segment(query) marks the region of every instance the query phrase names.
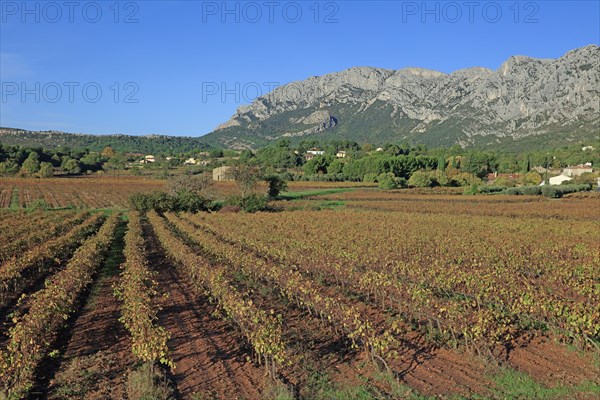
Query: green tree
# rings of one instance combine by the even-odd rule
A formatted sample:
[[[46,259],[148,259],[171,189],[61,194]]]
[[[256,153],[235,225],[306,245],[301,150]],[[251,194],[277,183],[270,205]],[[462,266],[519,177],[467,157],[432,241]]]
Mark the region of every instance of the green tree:
[[[287,181],[282,178],[281,176],[277,175],[270,175],[265,178],[265,180],[268,185],[268,196],[271,198],[275,198],[283,191],[287,189]]]
[[[209,151],[209,157],[214,158],[220,158],[224,156],[224,153],[222,149],[213,149]]]
[[[446,165],[446,163],[444,155],[440,155],[442,156],[438,157],[437,165],[437,169],[442,172],[445,171]]]
[[[343,172],[344,164],[345,162],[341,159],[337,159],[333,160],[329,165],[327,169],[327,173],[331,175],[336,174],[342,174]]]
[[[306,163],[303,168],[305,173],[308,175],[313,175],[321,173],[323,174],[327,173],[327,169],[332,162],[334,157],[327,155],[318,155]]]
[[[433,186],[433,182],[431,178],[431,174],[425,171],[418,170],[414,172],[410,177],[408,181],[408,185],[414,187],[429,187]]]
[[[446,186],[449,182],[448,178],[443,170],[431,170],[433,171],[429,171],[430,177],[431,180],[434,186]]]
[[[400,187],[405,186],[406,181],[401,178],[397,178],[393,173],[389,172],[380,174],[377,178],[378,182],[378,187],[383,190],[389,190],[396,189]]]
[[[94,171],[100,169],[104,160],[101,154],[96,152],[91,152],[80,159],[80,163],[81,163],[84,169]]]
[[[499,177],[501,178],[497,178],[494,182],[494,186],[505,187],[514,187],[516,184],[514,180],[506,177]]]
[[[0,162],[0,175],[12,175],[16,174],[19,170],[19,166],[14,160],[10,159],[9,159],[4,162]]]
[[[27,174],[29,175],[33,175],[37,173],[39,171],[40,167],[39,155],[35,152],[31,152],[27,158],[24,162],[22,166],[22,170]]]
[[[51,163],[47,162],[41,162],[38,174],[40,178],[49,178],[53,176],[53,167]]]
[[[463,172],[456,175],[451,178],[451,181],[452,185],[457,186],[469,186],[473,184],[477,184],[481,183],[481,179],[480,179],[476,176],[470,173]]]
[[[239,160],[241,163],[245,163],[251,160],[254,156],[253,152],[250,150],[244,150],[240,153]]]
[[[77,174],[81,173],[81,169],[79,164],[77,160],[74,159],[69,157],[64,157],[61,165],[61,169],[68,174]]]

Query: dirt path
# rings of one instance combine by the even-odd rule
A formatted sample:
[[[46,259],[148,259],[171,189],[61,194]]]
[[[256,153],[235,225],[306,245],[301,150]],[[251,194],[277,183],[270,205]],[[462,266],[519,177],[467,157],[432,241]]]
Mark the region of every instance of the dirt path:
[[[536,338],[529,343],[519,346],[510,353],[508,363],[514,368],[526,373],[538,381],[550,387],[554,387],[558,384],[577,385],[586,381],[597,382],[600,375],[600,367],[593,361],[594,354],[583,356],[548,338]]]
[[[68,333],[60,338],[59,348],[63,354],[56,374],[47,387],[50,399],[80,398],[91,399],[114,399],[125,398],[127,375],[133,364],[128,333],[118,319],[120,315],[120,303],[114,295],[113,286],[119,282],[119,266],[123,260],[122,253],[124,228],[123,224],[117,232],[117,237],[97,279],[92,287],[85,305],[80,313],[74,317]]]
[[[176,368],[171,377],[180,398],[188,399],[196,395],[202,398],[230,400],[239,399],[261,399],[261,389],[265,383],[264,372],[246,359],[251,355],[249,350],[244,347],[239,335],[225,322],[212,316],[216,308],[209,303],[205,297],[198,295],[186,277],[180,274],[179,270],[165,258],[154,235],[150,226],[146,224],[144,228],[148,243],[148,255],[152,268],[159,272],[157,280],[159,289],[169,297],[162,297],[159,305],[163,308],[159,313],[159,324],[169,331],[171,336],[168,344]]]

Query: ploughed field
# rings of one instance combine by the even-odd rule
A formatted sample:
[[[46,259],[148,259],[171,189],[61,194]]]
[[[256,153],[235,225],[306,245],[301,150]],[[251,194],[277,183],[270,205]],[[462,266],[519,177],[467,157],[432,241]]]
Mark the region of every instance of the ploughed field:
[[[144,388],[153,387],[155,398],[210,399],[281,399],[562,398],[593,399],[600,394],[600,201],[596,198],[548,200],[534,197],[497,197],[412,194],[356,189],[282,202],[284,211],[269,213],[140,214],[130,211],[62,210],[42,211],[0,210],[0,398],[143,398]]]

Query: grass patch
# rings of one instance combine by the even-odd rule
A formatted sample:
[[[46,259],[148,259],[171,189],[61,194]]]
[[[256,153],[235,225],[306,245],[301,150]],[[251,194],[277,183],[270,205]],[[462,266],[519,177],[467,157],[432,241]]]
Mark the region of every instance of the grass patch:
[[[293,395],[285,385],[281,384],[274,384],[273,386],[266,389],[262,397],[265,400],[295,400]]]
[[[92,355],[75,358],[69,361],[65,369],[59,372],[56,376],[54,382],[55,388],[53,392],[48,395],[49,399],[78,399],[83,398],[93,393],[98,395],[98,392],[108,392],[110,388],[100,387],[98,383],[105,377],[107,372],[115,368],[121,361],[114,355],[101,352]]]
[[[497,396],[504,398],[529,399],[534,400],[553,399],[574,398],[578,394],[596,394],[600,395],[600,384],[593,382],[585,382],[575,386],[569,386],[561,385],[551,388],[545,386],[535,381],[528,375],[510,368],[503,368],[500,373],[493,377],[493,381],[497,384],[495,391]]]
[[[127,382],[127,394],[129,399],[134,400],[167,400],[174,399],[173,393],[165,373],[160,368],[148,363],[144,363],[137,370],[130,372]]]
[[[90,294],[87,301],[85,308],[89,309],[93,308],[100,288],[100,282],[104,279],[120,274],[120,267],[125,261],[125,257],[124,253],[125,243],[124,237],[127,229],[125,220],[123,217],[116,228],[115,235],[108,254],[99,272],[99,277],[90,290]]]
[[[375,374],[375,378],[378,382],[383,383],[389,387],[391,398],[396,399],[419,400],[430,400],[437,398],[434,396],[427,396],[416,393],[413,389],[404,384],[400,382],[394,377],[389,373],[383,372]]]
[[[347,192],[355,190],[354,188],[333,188],[329,189],[321,189],[301,191],[287,192],[281,194],[277,197],[282,200],[297,200],[313,196],[318,196],[330,194]]]
[[[375,377],[375,379],[388,385],[391,391],[390,393],[383,393],[376,387],[368,382],[366,378],[361,378],[361,383],[337,382],[332,382],[328,374],[314,369],[310,374],[302,391],[300,398],[305,399],[349,400],[371,400],[388,399],[427,400],[436,398],[423,396],[416,393],[411,389],[397,381],[393,376],[383,373]]]
[[[345,207],[346,203],[343,201],[324,201],[317,205],[322,209],[329,209]]]
[[[18,188],[14,188],[12,194],[11,200],[9,208],[13,210],[17,210],[21,208],[20,207],[19,200],[20,202],[19,194],[19,190]]]

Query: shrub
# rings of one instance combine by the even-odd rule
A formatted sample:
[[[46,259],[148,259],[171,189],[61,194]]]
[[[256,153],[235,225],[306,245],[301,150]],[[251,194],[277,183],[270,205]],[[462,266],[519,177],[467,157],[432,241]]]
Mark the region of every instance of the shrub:
[[[176,197],[177,208],[181,210],[195,213],[201,211],[208,211],[208,200],[205,198],[195,193],[187,192],[180,192]]]
[[[509,187],[505,189],[504,190],[502,193],[508,195],[521,195],[522,193],[519,187]]]
[[[542,188],[539,186],[527,186],[521,188],[522,192],[522,194],[527,195],[540,195],[542,192]]]
[[[225,206],[236,206],[245,211],[252,213],[260,211],[273,211],[268,205],[268,201],[267,197],[257,194],[252,194],[245,196],[234,196],[228,199]]]
[[[536,171],[531,171],[524,175],[522,179],[524,184],[527,185],[533,186],[534,185],[539,185],[542,181],[543,179],[541,175]]]
[[[495,186],[504,187],[514,187],[516,184],[516,182],[512,179],[505,177],[500,177],[495,180],[494,183]]]
[[[196,193],[186,192],[181,192],[177,194],[170,194],[163,192],[155,192],[150,194],[138,193],[131,196],[129,201],[132,208],[140,212],[145,212],[154,210],[160,213],[165,212],[174,212],[185,211],[190,212],[207,211],[211,210],[209,201]]]
[[[558,190],[556,186],[554,186],[546,185],[542,187],[542,195],[546,197],[553,198],[557,198],[561,197],[560,191]]]
[[[552,198],[559,198],[566,194],[576,192],[587,191],[591,189],[591,185],[587,184],[578,185],[574,185],[563,185],[553,186],[547,185],[542,187],[542,195]]]
[[[479,187],[478,183],[474,182],[467,187],[465,187],[463,194],[468,195],[476,195],[478,192],[479,194]]]
[[[492,186],[479,186],[478,190],[479,190],[480,193],[489,194],[500,193],[505,189],[504,187]]]
[[[414,187],[429,187],[433,186],[433,182],[429,173],[424,171],[415,171],[410,177],[408,181],[408,185]]]
[[[241,209],[239,206],[230,205],[220,208],[219,212],[222,213],[237,213],[242,210]]]
[[[390,190],[398,188],[399,186],[398,182],[396,178],[393,173],[382,173],[377,177],[378,185],[379,188],[385,190]]]
[[[464,173],[459,173],[453,176],[450,180],[451,185],[456,186],[469,186],[473,184],[477,184],[481,183],[481,179],[480,179],[476,176],[470,173],[462,172]]]

